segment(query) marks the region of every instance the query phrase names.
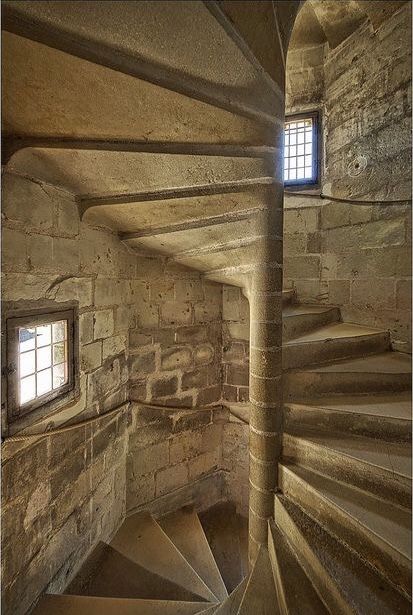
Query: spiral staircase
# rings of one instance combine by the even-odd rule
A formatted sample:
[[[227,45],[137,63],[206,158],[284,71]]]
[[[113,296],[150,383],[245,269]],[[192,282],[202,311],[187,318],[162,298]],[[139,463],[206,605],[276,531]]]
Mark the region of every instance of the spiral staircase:
[[[340,322],[340,312],[336,307],[293,304],[294,294],[284,291],[284,350],[285,388],[283,454],[279,469],[280,492],[274,494],[274,520],[269,521],[268,546],[261,548],[252,569],[248,570],[247,523],[228,502],[198,514],[190,506],[157,519],[143,511],[127,518],[109,544],[99,543],[63,595],[44,595],[34,611],[35,615],[139,615],[240,614],[257,615],[355,615],[404,615],[410,613],[411,544],[411,470],[410,361],[406,355],[391,351],[388,332]],[[248,404],[230,406],[230,410],[247,424]]]

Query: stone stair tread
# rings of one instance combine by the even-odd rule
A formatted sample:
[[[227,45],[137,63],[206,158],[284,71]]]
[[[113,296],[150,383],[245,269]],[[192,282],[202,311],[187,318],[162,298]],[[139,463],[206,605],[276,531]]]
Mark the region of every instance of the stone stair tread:
[[[192,602],[117,598],[108,598],[89,596],[65,595],[45,595],[40,600],[33,612],[33,615],[191,615],[200,614],[204,608],[201,602]]]
[[[219,601],[224,600],[228,595],[226,588],[211,550],[198,516],[192,507],[185,507],[177,511],[168,514],[156,520],[158,523],[185,558],[197,572]]]
[[[288,406],[300,405],[344,412],[362,414],[386,418],[385,417],[408,421],[412,421],[412,397],[409,391],[401,392],[394,392],[390,395],[383,394],[353,395],[340,395],[328,397],[311,398],[301,402],[295,402],[287,403]]]
[[[290,437],[299,438],[320,447],[331,449],[341,454],[358,460],[364,463],[382,468],[396,475],[410,479],[412,475],[411,468],[411,447],[409,443],[400,443],[388,442],[362,436],[351,435],[347,437],[343,434],[325,433],[315,433],[309,430],[304,430],[297,434],[285,434],[285,437]]]
[[[125,598],[137,598],[155,600],[199,601],[199,596],[175,583],[155,573],[150,571],[126,557],[106,543],[99,542],[76,576],[65,590],[65,594]]]
[[[354,338],[364,336],[378,335],[383,335],[383,330],[356,324],[348,323],[333,323],[331,324],[325,325],[303,335],[294,338],[285,343],[287,346],[297,344],[315,342],[332,339]]]
[[[240,537],[240,533],[246,529],[240,526],[238,516],[235,511],[235,505],[231,503],[225,502],[216,505],[206,511],[199,514],[199,518],[228,592],[229,594],[237,587],[244,577],[243,570],[243,558],[241,552],[245,543]]]
[[[311,518],[298,506],[283,496],[275,495],[275,516],[277,524],[290,541],[312,582],[322,596],[330,611],[336,615],[353,615],[357,613],[365,615],[406,615],[411,612],[411,603],[380,575],[367,564],[353,551],[349,549]]]
[[[297,316],[312,314],[323,314],[338,309],[333,306],[325,306],[305,304],[292,304],[294,305],[289,305],[283,308],[283,312],[282,314],[283,318],[287,318]]]
[[[269,523],[268,545],[277,592],[277,598],[280,605],[280,609],[283,615],[294,615],[302,612],[308,615],[329,615],[326,608],[296,557],[292,548],[287,538],[272,519]]]
[[[207,601],[216,602],[216,598],[185,558],[149,513],[143,512],[127,517],[110,543],[112,547],[127,557],[149,570],[185,588]]]
[[[237,615],[239,607],[245,591],[249,577],[245,577],[238,585],[218,608],[215,612],[215,615]]]
[[[339,508],[375,537],[376,541],[385,543],[394,550],[401,554],[406,560],[411,560],[411,514],[405,509],[395,506],[390,503],[352,486],[332,479],[309,469],[293,464],[281,464],[281,472],[285,471],[295,474],[304,483],[306,488],[310,487],[323,497],[333,503],[335,507]]]
[[[271,565],[268,550],[263,546],[261,546],[252,571],[249,577],[238,611],[238,615],[279,615],[279,610],[277,597]]]
[[[411,360],[409,356],[403,353],[395,352],[386,352],[377,354],[353,359],[347,359],[298,371],[317,372],[339,372],[362,373],[400,373],[411,373]]]

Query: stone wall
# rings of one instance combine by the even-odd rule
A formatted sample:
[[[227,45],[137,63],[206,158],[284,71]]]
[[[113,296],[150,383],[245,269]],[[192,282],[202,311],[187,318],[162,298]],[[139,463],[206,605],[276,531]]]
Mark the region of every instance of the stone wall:
[[[190,503],[200,509],[207,508],[223,498],[224,484],[222,477],[222,459],[223,427],[228,419],[228,412],[220,406],[209,409],[190,409],[178,411],[137,405],[132,402],[133,412],[127,462],[127,509],[128,513],[144,508],[149,509],[156,514],[161,514]]]
[[[338,305],[341,309],[343,320],[390,330],[394,349],[411,352],[411,219],[410,206],[389,207],[345,205],[329,202],[299,203],[300,199],[289,197],[286,201],[284,221],[284,287],[295,289],[297,298],[302,302]]]
[[[203,280],[199,273],[175,263],[157,259],[150,273],[140,283],[140,290],[136,302],[136,320],[130,332],[130,363],[131,399],[185,407],[206,406],[221,400],[222,321],[222,285]]]
[[[247,402],[249,398],[249,339],[250,335],[249,314],[249,303],[239,287],[224,286],[223,293],[223,399],[228,402]]]
[[[99,540],[109,540],[124,518],[126,507],[126,464],[128,405],[120,413],[99,419],[91,425],[80,427],[63,433],[19,443],[7,442],[2,445],[2,611],[7,614],[24,615],[42,591],[61,592],[73,576],[82,560],[87,556]]]
[[[225,487],[222,471],[222,423],[228,415],[220,413],[221,388],[222,286],[202,280],[199,274],[160,258],[141,256],[124,245],[109,229],[95,228],[80,220],[76,203],[69,193],[5,172],[3,187],[3,277],[2,298],[5,306],[16,308],[44,305],[57,306],[75,300],[79,311],[79,391],[76,399],[63,403],[50,415],[34,420],[29,416],[8,426],[4,420],[7,403],[4,385],[2,403],[3,433],[35,433],[97,417],[90,425],[42,439],[28,440],[21,444],[10,441],[3,444],[3,604],[6,613],[23,614],[43,590],[61,591],[99,539],[108,540],[119,526],[127,512],[143,506],[161,512],[162,506],[192,502],[199,506],[210,505],[224,497]],[[158,416],[153,410],[129,403],[129,399],[188,407],[212,405],[210,410],[184,410]],[[119,409],[104,419],[98,416]]]
[[[313,109],[321,109],[323,130],[322,193],[352,199],[405,199],[411,197],[411,6],[407,3],[375,32],[368,21],[331,52],[326,47],[289,51],[287,71],[287,111],[295,112]],[[284,235],[284,287],[294,287],[300,301],[336,304],[341,307],[344,320],[389,329],[396,349],[410,351],[411,291],[411,206],[362,206],[287,196],[285,200]]]

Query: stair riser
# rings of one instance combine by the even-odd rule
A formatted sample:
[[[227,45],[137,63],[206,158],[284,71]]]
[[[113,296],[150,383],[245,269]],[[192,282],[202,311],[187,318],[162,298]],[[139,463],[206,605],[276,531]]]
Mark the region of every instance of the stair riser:
[[[289,515],[280,501],[276,496],[274,500],[274,516],[275,522],[282,532],[286,535],[299,561],[316,590],[331,613],[335,615],[355,615],[340,594],[335,584],[331,578],[326,572],[322,564],[313,551]]]
[[[393,473],[383,468],[364,463],[356,459],[300,438],[296,438],[288,434],[284,434],[283,443],[283,461],[300,465],[330,477],[341,482],[347,483],[395,504],[411,509],[411,483],[407,478]]]
[[[344,338],[334,338],[326,340],[292,344],[283,347],[283,370],[301,368],[308,366],[323,364],[336,360],[361,357],[362,356],[384,352],[390,348],[390,339],[387,332],[381,332],[373,335]]]
[[[283,319],[283,341],[285,342],[304,334],[318,327],[340,321],[340,314],[339,309],[335,308],[324,312],[313,314],[314,313],[291,316],[289,316]]]
[[[300,434],[300,429],[309,427],[328,432],[338,432],[359,435],[381,439],[385,441],[411,442],[411,422],[406,420],[362,414],[358,414],[354,412],[344,412],[322,408],[294,405],[284,406],[284,431]]]
[[[295,401],[313,397],[329,396],[339,394],[355,395],[359,394],[401,391],[408,391],[411,387],[411,375],[406,373],[395,373],[383,374],[356,372],[304,372],[284,374],[284,401]]]
[[[281,567],[282,565],[277,556],[277,553],[275,547],[273,533],[276,530],[272,530],[270,525],[273,521],[269,522],[268,535],[268,550],[271,566],[273,576],[276,589],[278,604],[280,615],[289,615],[282,579]]]
[[[363,528],[358,522],[354,520],[331,501],[323,497],[304,480],[280,464],[279,470],[280,484],[283,494],[303,509],[310,516],[327,530],[350,547],[366,560],[385,578],[408,597],[411,592],[411,571],[409,561],[395,550],[391,546]]]

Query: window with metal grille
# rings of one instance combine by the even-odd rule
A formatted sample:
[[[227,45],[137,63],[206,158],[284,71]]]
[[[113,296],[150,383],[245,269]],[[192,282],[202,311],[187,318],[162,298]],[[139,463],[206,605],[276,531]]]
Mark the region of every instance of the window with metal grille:
[[[74,388],[74,379],[73,351],[74,343],[74,310],[68,310],[14,317],[7,320],[7,353],[8,357],[7,368],[8,410],[9,420],[20,418],[30,412],[66,394]]]
[[[290,116],[286,118],[285,127],[284,152],[284,181],[285,185],[317,184],[319,180],[318,131],[318,113],[315,112],[304,115],[300,115]]]

